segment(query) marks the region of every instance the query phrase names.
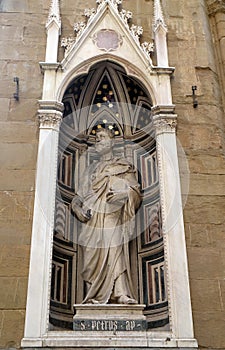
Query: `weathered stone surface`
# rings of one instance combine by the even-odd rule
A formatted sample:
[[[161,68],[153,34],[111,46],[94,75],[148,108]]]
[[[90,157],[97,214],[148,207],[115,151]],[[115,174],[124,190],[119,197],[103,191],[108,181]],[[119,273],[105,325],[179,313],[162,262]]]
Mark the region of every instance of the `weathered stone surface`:
[[[25,309],[26,305],[27,289],[28,282],[28,278],[26,277],[20,277],[19,279],[18,277],[17,283],[15,296],[14,303],[14,307],[17,309]]]
[[[197,124],[190,126],[191,125],[186,125],[185,129],[185,134],[184,134],[180,131],[178,135],[178,137],[181,143],[185,150],[188,149],[190,153],[190,150],[201,150],[220,149],[223,141],[222,130],[215,125],[205,125],[204,127],[201,125],[195,125]]]
[[[4,349],[11,348],[18,348],[20,347],[20,343],[23,336],[24,328],[24,324],[25,314],[24,310],[17,310],[19,311],[13,310],[6,310],[1,312],[1,328],[0,333],[1,331],[0,342],[0,347]]]
[[[0,235],[0,240],[3,245],[10,243],[8,242],[10,241],[17,245],[29,245],[31,240],[32,223],[31,221],[27,222],[22,222],[21,219],[19,223],[15,220],[9,221],[7,220],[8,216],[5,217],[4,212],[3,210],[3,215],[1,216]],[[3,225],[3,221],[7,221],[7,225]],[[28,213],[28,217],[31,217],[31,214]],[[20,219],[19,217],[18,220]]]
[[[12,307],[15,297],[15,292],[17,284],[17,278],[1,277],[0,278],[0,282],[1,286],[4,286],[4,288],[0,288],[0,309],[12,309]]]
[[[207,153],[203,153],[197,152],[196,151],[192,153],[189,153],[188,157],[188,161],[190,170],[192,173],[209,174],[225,174],[225,163],[223,154],[219,154],[213,151],[213,152],[208,151]]]
[[[225,310],[225,280],[220,280],[219,283],[220,292],[221,300],[221,305],[223,310]]]
[[[6,169],[35,169],[36,167],[36,163],[37,147],[35,144],[21,143],[20,144],[16,143],[0,143],[0,152],[2,152],[2,167]]]
[[[8,62],[7,66],[7,70],[11,75],[15,76],[19,76],[19,90],[20,100],[27,99],[33,99],[41,98],[41,97],[40,93],[43,81],[43,76],[40,69],[39,62],[35,61],[36,62],[28,61],[21,61],[16,63],[12,62]],[[32,75],[33,76],[37,77],[34,79],[32,79]],[[15,89],[15,82],[14,84],[14,91]],[[33,40],[32,38],[28,40]],[[20,104],[20,102],[16,105]],[[34,103],[34,101],[31,102]]]
[[[210,247],[212,242],[211,243],[210,232],[210,228],[209,230],[210,225],[198,224],[189,223],[185,225],[185,230],[186,234],[189,238],[186,242],[187,246],[200,247]]]
[[[1,222],[13,223],[14,222],[20,223],[24,223],[28,224],[32,219],[33,204],[33,200],[34,192],[20,192],[10,191],[4,190],[6,191],[0,192],[1,207],[0,218]],[[21,182],[21,177],[20,180]]]
[[[8,41],[9,39],[12,40],[22,40],[23,36],[23,27],[20,26],[6,25],[3,24],[1,27],[0,37],[0,41]]]
[[[22,143],[22,144],[26,143],[30,145],[33,144],[37,144],[38,140],[39,129],[38,126],[37,122],[33,122],[29,121],[25,123],[23,122],[0,122],[0,138],[1,142],[15,143]]]
[[[187,251],[188,251],[188,257],[190,276],[191,279],[199,279],[199,278],[208,280],[215,279],[221,279],[225,278],[225,272],[223,262],[222,251],[218,251],[218,249],[198,247],[189,247]]]
[[[29,261],[30,247],[27,245],[22,245],[24,246],[18,245],[18,246],[13,244],[13,241],[12,243],[1,247],[1,253],[0,257],[1,261],[0,268],[0,276],[3,277],[7,276],[10,277],[23,277],[27,278],[28,274],[29,265]]]
[[[225,225],[223,224],[219,224],[221,225],[212,225],[210,226],[208,231],[212,246],[217,248],[219,249],[223,249],[224,251],[225,245],[225,239],[224,241],[225,233]]]
[[[38,43],[31,44],[30,47],[28,45],[24,47],[22,47],[20,43],[13,42],[12,46],[8,46],[8,48],[7,57],[5,50],[1,50],[0,56],[0,60],[10,59],[13,60],[15,59],[20,60],[34,60],[37,62],[44,59],[44,47],[38,46]],[[1,41],[1,46],[3,46],[2,43]]]
[[[27,279],[27,278],[4,277],[3,277],[0,277],[0,285],[5,287],[0,289],[0,309],[18,309],[25,308],[26,302]]]
[[[214,196],[218,195],[219,196],[224,196],[225,194],[225,175],[218,175],[212,174],[208,175],[202,174],[191,174],[190,177],[189,195],[197,195]]]
[[[23,0],[19,1],[15,0],[2,0],[0,4],[0,11],[3,12],[23,12],[27,11],[28,7],[28,0]]]
[[[225,347],[224,331],[225,327],[225,311],[211,311],[209,312],[193,312],[194,319],[195,335],[198,340],[199,348],[224,349]]]
[[[220,299],[220,291],[219,284],[217,280],[203,279],[196,279],[192,280],[191,278],[190,283],[192,299],[192,307],[194,312],[197,311],[205,312],[216,311],[221,311],[222,307]],[[201,303],[198,301],[201,300]]]
[[[190,222],[193,223],[204,224],[209,223],[220,224],[224,223],[225,218],[224,214],[225,210],[225,205],[223,196],[189,196],[184,210],[184,217],[186,223]]]
[[[0,103],[1,119],[2,121],[7,120],[8,116],[10,101],[10,99],[8,98],[0,98]]]
[[[15,191],[19,190],[24,191],[33,191],[34,187],[35,175],[35,170],[2,170],[1,168],[0,173],[0,191]]]
[[[8,118],[9,121],[30,121],[34,122],[36,118],[38,108],[38,104],[37,99],[20,99],[19,104],[17,101],[11,100]]]
[[[183,135],[187,135],[190,131],[190,130],[195,129],[196,126],[204,128],[209,125],[209,126],[213,125],[216,126],[220,125],[223,126],[222,122],[223,114],[222,110],[219,106],[212,103],[213,101],[209,104],[201,106],[201,112],[196,111],[193,107],[193,99],[191,95],[192,91],[191,89],[186,97],[187,99],[187,103],[185,106],[181,105],[176,105],[176,112],[178,115],[178,122],[177,135],[180,139]],[[198,87],[197,94],[197,100],[199,94],[202,94]],[[197,113],[197,118],[195,117]]]

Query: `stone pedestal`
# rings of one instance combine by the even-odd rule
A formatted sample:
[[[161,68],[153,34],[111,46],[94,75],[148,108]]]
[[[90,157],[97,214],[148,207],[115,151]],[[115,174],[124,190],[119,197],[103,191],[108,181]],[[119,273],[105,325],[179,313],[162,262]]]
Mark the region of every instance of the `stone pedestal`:
[[[143,314],[143,310],[146,305],[135,305],[113,304],[78,304],[74,305],[75,313],[73,320],[73,330],[86,333],[87,332],[92,332],[99,333],[112,332],[114,335],[118,332],[137,332],[146,331],[147,327],[146,317]]]

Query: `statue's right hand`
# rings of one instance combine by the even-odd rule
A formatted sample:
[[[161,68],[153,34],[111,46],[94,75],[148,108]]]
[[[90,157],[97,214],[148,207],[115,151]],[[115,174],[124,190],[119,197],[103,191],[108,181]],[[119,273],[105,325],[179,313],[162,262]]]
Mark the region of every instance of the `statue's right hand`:
[[[74,206],[73,209],[74,212],[79,221],[80,221],[84,223],[88,222],[91,218],[91,214],[89,210],[85,210],[81,207],[77,206]]]
[[[83,203],[81,198],[77,195],[73,198],[73,199],[71,204],[73,212],[74,212],[79,221],[83,222],[84,223],[90,220],[91,218],[91,211],[83,208]]]
[[[88,222],[91,218],[91,215],[89,211],[85,211],[83,210],[85,209],[81,208],[75,213],[77,217],[80,221],[84,223]]]

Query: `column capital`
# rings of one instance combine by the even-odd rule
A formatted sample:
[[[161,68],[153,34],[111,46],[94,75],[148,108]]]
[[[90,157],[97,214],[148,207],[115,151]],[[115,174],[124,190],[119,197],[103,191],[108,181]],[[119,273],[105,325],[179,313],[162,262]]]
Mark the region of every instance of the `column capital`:
[[[175,105],[171,104],[172,105],[157,105],[152,107],[153,123],[153,124],[155,131],[156,136],[163,133],[173,133],[176,131],[177,121],[177,116],[178,115],[174,114]]]
[[[58,131],[62,120],[62,112],[61,112],[54,110],[38,110],[38,118],[40,125],[39,124],[40,129],[53,129]]]
[[[173,115],[169,114],[161,114],[153,116],[153,124],[155,131],[155,135],[157,136],[161,134],[168,133],[174,133],[176,132],[177,122],[177,117],[174,113]]]
[[[212,16],[219,12],[225,13],[225,5],[224,0],[208,0],[207,2],[207,6],[209,15],[213,15]]]

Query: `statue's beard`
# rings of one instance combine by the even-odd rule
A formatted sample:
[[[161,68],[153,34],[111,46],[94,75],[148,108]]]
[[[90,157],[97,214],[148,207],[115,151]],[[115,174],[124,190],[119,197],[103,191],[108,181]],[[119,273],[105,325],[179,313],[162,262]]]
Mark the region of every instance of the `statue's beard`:
[[[95,146],[95,149],[97,153],[101,154],[105,154],[110,152],[112,148],[111,140],[106,140],[98,142],[97,142]]]

